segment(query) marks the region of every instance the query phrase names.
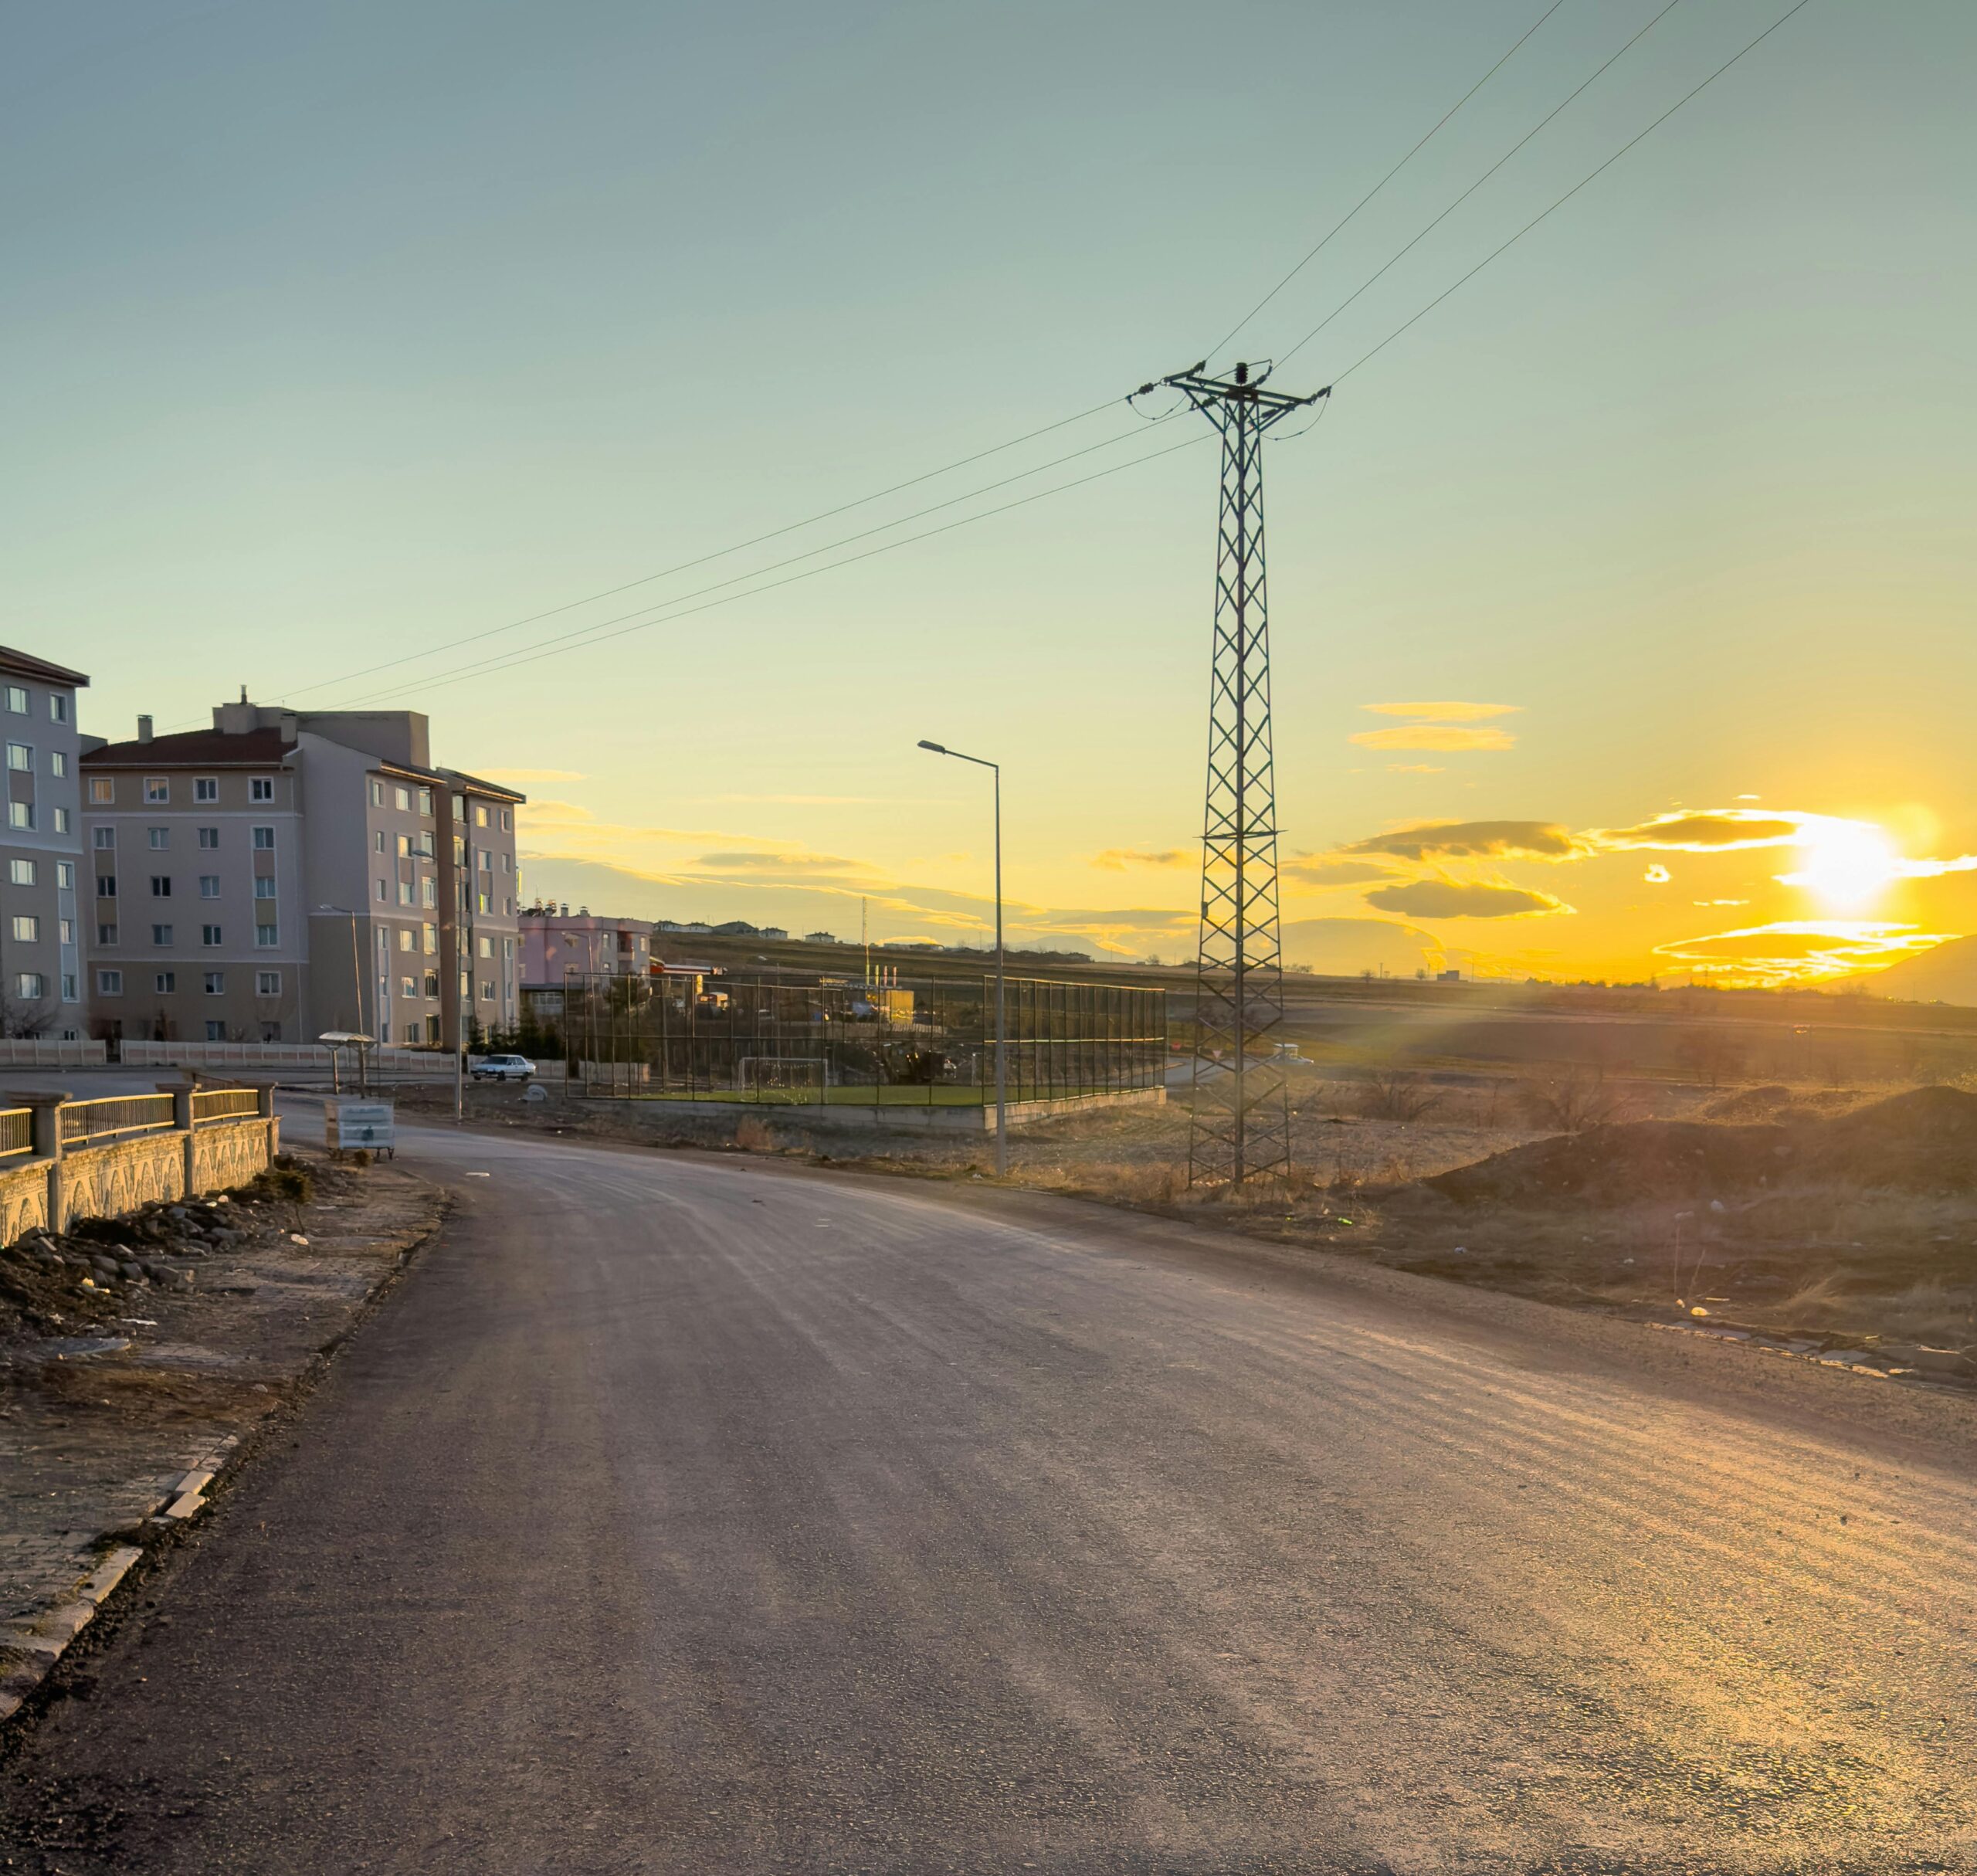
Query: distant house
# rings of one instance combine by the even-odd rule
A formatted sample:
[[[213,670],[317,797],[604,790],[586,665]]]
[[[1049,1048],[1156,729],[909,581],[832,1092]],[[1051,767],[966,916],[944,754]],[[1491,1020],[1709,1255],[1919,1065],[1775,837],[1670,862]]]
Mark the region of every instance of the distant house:
[[[662,919],[656,921],[656,929],[663,932],[691,935],[710,935],[714,928],[702,921],[680,921]]]
[[[762,935],[755,927],[746,921],[734,920],[711,928],[712,935],[733,937],[752,937]],[[690,931],[697,928],[688,926],[682,928]],[[700,927],[700,930],[705,931],[708,928]]]
[[[776,941],[787,941],[789,935],[785,928],[775,927],[761,928],[758,935],[765,940]]]
[[[804,941],[807,943],[836,945],[840,942],[835,935],[826,931],[817,931],[804,935]]]

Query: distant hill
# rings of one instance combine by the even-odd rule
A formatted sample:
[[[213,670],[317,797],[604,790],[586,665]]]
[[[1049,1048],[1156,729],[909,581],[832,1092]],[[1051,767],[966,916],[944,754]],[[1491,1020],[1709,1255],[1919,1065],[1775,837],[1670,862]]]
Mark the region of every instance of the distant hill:
[[[1896,999],[1977,1006],[1977,935],[1952,939],[1926,952],[1880,971],[1861,974],[1826,987],[1863,990],[1871,995]]]

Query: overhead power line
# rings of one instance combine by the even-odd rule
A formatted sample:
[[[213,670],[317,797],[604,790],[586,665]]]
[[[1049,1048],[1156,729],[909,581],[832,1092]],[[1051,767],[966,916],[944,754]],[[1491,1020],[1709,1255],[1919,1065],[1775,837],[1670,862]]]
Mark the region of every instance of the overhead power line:
[[[1291,281],[1380,193],[1564,4],[1564,0],[1553,0],[1543,13],[1400,159],[1205,355],[1205,365],[1221,353]]]
[[[646,614],[675,606],[899,528],[1143,434],[1137,429],[1124,433],[923,508],[697,589],[634,608],[631,612],[574,627],[513,650],[529,651],[546,645],[580,646],[609,627],[643,619]],[[483,665],[495,666],[510,653],[500,651],[460,669],[459,674],[470,674]],[[418,685],[424,681],[409,679],[389,684],[383,694]],[[1155,423],[1170,421],[1172,414],[1155,420]],[[434,653],[413,654],[415,658]]]
[[[1143,454],[926,531],[759,585],[609,631],[596,629],[592,633],[522,651],[427,681],[408,682],[351,701],[346,708],[375,702],[410,688],[422,692],[558,656],[766,592],[922,541],[1066,492],[1200,444],[1208,438],[1194,435],[1184,442]]]
[[[872,493],[650,574],[543,611],[337,677],[318,680],[284,695],[298,696],[339,684],[539,623],[748,549],[864,506],[1080,422],[1115,407],[1117,400],[1109,398],[1103,402]],[[1036,473],[1055,465],[1047,463],[1026,473]]]
[[[1453,283],[1335,377],[1335,384],[1350,376],[1436,308],[1645,139],[1809,3],[1809,0],[1798,1],[1606,160],[1523,226]]]
[[[1682,0],[1667,0],[1667,4],[1619,49],[1382,265],[1290,348],[1279,362],[1285,362],[1297,354],[1489,180],[1574,101],[1652,31]]]

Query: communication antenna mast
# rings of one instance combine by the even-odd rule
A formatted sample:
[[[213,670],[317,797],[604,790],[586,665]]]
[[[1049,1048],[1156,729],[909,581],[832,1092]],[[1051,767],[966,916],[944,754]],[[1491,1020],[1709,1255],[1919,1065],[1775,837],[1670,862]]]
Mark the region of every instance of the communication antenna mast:
[[[1264,389],[1270,367],[1238,363],[1226,378],[1206,375],[1206,361],[1161,380],[1214,423],[1222,441],[1189,1163],[1189,1185],[1230,1186],[1285,1173],[1290,1161],[1287,1095],[1272,1034],[1284,1017],[1276,811],[1270,708],[1261,446],[1263,433],[1287,415],[1330,395],[1330,386],[1303,398]]]

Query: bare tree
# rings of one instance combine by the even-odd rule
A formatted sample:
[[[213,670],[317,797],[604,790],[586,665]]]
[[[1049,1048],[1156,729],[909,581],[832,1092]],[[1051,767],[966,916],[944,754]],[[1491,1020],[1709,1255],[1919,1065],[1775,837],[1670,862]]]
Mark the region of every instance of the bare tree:
[[[1531,1117],[1537,1125],[1573,1133],[1625,1118],[1626,1104],[1623,1097],[1592,1072],[1577,1064],[1569,1064],[1553,1077],[1528,1084],[1524,1097]]]
[[[23,999],[6,992],[0,992],[0,1037],[27,1039],[46,1036],[54,1028],[56,1013],[52,1004],[42,999]]]
[[[1409,1122],[1417,1119],[1443,1099],[1442,1092],[1418,1073],[1389,1068],[1372,1071],[1365,1084],[1359,1100],[1360,1111],[1366,1118]]]

